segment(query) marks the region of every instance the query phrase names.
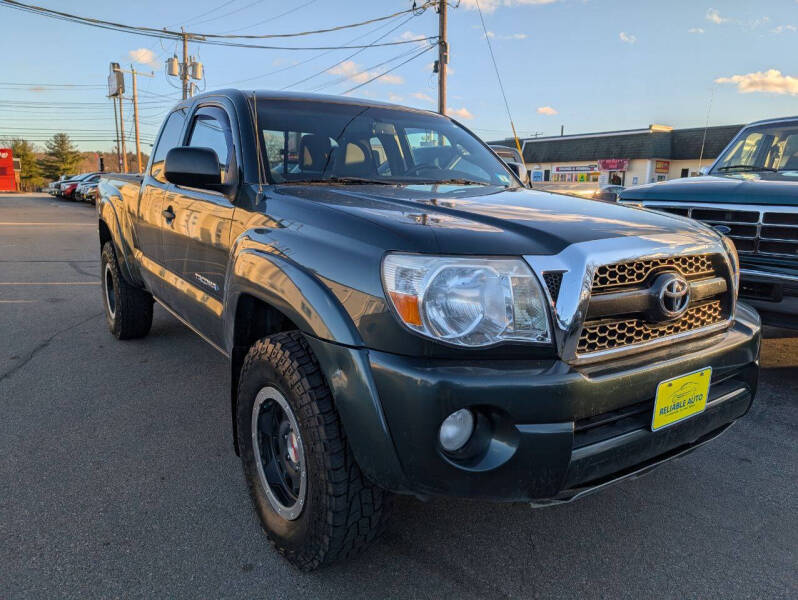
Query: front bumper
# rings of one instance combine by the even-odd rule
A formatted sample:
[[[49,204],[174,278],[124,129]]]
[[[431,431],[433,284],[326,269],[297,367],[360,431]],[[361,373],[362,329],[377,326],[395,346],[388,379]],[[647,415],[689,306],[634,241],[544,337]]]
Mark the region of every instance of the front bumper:
[[[757,265],[750,267],[744,264],[741,273],[741,284],[740,297],[755,308],[760,314],[765,324],[780,327],[798,328],[798,272],[792,269],[788,270],[784,268],[770,269]]]
[[[368,361],[376,394],[402,473],[401,483],[394,473],[384,480],[379,472],[366,471],[375,482],[393,491],[423,495],[450,495],[504,501],[567,501],[621,478],[631,476],[681,454],[720,434],[749,409],[757,389],[760,322],[755,312],[741,303],[731,328],[721,333],[637,356],[578,367],[556,360],[522,361],[459,361],[405,357],[368,350]],[[657,432],[650,431],[651,412],[658,382],[709,366],[714,369],[709,401],[705,412]],[[459,459],[448,456],[438,447],[438,429],[445,416],[465,406],[485,416],[489,434],[480,455]],[[352,445],[358,447],[360,434],[352,430],[344,420]],[[356,458],[369,451],[355,447]]]

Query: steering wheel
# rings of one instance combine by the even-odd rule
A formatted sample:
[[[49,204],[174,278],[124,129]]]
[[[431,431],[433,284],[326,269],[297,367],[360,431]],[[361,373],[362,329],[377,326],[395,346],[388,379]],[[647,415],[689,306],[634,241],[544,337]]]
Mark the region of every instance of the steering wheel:
[[[405,173],[405,175],[414,175],[423,169],[430,169],[441,170],[435,163],[431,162],[426,163],[420,163],[413,166],[408,169]]]

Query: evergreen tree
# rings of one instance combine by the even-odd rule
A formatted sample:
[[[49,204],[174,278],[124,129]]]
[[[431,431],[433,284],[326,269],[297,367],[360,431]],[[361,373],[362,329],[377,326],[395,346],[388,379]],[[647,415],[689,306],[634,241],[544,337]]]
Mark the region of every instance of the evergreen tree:
[[[74,174],[81,159],[81,154],[74,146],[66,133],[56,133],[50,140],[46,142],[46,155],[42,161],[42,169],[46,178],[51,179],[57,179],[60,175],[69,174]]]
[[[42,175],[41,167],[35,156],[36,151],[33,144],[21,138],[13,138],[10,142],[10,146],[14,157],[19,159],[21,164],[20,184],[23,191],[33,191],[39,188],[44,182]]]

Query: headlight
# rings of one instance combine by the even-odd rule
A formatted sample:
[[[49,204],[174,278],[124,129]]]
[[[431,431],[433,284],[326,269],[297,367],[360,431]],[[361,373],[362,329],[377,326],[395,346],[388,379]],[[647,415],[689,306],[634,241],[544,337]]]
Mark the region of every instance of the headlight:
[[[551,338],[545,297],[535,276],[525,262],[520,259],[509,259],[442,257],[402,254],[388,254],[383,262],[383,282],[386,293],[400,319],[408,328],[425,336],[452,344],[471,347],[485,346],[504,341],[517,341],[539,343],[551,343]]]
[[[732,268],[732,275],[734,279],[735,287],[735,293],[738,293],[739,289],[740,271],[740,266],[738,254],[734,242],[728,237],[722,234],[722,240],[725,248],[729,256],[729,258]]]

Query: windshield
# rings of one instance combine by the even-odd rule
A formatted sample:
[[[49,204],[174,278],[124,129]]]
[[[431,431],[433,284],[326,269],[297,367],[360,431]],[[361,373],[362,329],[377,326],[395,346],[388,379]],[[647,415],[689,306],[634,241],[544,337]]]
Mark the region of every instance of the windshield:
[[[737,173],[754,173],[759,172],[768,173],[790,171],[798,171],[798,123],[792,122],[750,127],[744,130],[719,159],[712,170],[713,174],[729,175]]]
[[[416,111],[312,101],[266,102],[258,102],[258,117],[262,135],[263,149],[272,183],[341,182],[346,183],[409,184],[450,183],[514,187],[518,185],[505,166],[492,155],[472,134],[445,118]]]

